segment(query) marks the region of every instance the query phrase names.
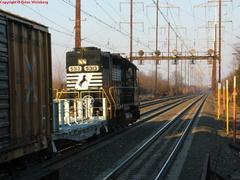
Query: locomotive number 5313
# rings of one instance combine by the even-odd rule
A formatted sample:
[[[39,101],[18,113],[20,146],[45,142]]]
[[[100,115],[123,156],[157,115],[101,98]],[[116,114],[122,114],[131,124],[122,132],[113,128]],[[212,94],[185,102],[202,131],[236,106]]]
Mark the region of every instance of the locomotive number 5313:
[[[90,65],[88,66],[84,66],[84,71],[98,71],[99,70],[99,66],[95,65]]]
[[[70,71],[68,72],[78,72],[82,71],[82,67],[80,66],[69,66],[68,70]]]

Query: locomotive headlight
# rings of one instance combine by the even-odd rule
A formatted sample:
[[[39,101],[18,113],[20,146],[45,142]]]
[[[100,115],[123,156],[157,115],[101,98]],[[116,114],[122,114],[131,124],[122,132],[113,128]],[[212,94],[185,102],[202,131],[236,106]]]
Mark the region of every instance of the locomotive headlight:
[[[83,65],[87,64],[87,59],[78,59],[78,65]]]

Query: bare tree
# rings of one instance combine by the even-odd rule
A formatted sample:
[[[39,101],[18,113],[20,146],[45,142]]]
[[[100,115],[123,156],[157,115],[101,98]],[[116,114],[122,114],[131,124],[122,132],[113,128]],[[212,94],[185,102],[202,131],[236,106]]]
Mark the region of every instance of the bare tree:
[[[182,92],[181,93],[181,88],[183,85],[183,81],[184,79],[180,72],[175,70],[171,77],[172,81],[172,88],[173,94],[181,94]]]
[[[54,64],[54,61],[52,66],[53,76],[53,89],[61,89],[62,87],[62,85],[66,84],[66,74],[65,65],[64,63],[60,63],[59,61],[55,62]]]
[[[232,68],[234,72],[237,70],[240,65],[240,46],[237,44],[235,44],[233,48],[235,52],[234,54],[233,52],[234,58],[232,62]]]

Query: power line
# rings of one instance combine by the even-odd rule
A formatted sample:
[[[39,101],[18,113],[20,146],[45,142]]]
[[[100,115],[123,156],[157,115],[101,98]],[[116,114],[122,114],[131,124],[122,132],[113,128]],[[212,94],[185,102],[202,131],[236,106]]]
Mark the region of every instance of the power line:
[[[176,32],[176,35],[179,39],[180,37],[181,42],[183,42],[183,37],[181,35],[181,31],[180,33],[179,28],[173,28],[177,30],[175,31],[178,31],[178,35]],[[169,10],[173,20],[176,27],[178,27],[175,20],[171,10],[170,8]],[[167,4],[169,5],[168,1]],[[171,24],[170,25],[171,27]],[[188,49],[188,48],[187,47],[187,49]]]
[[[82,12],[96,21],[97,21],[114,30],[124,35],[125,36],[129,37],[130,35],[130,34],[126,32],[126,33],[123,32],[116,28],[111,25],[110,25],[104,21],[98,18],[97,17],[90,14],[82,9],[81,10]],[[149,48],[148,47],[148,45],[146,43],[139,41],[139,39],[133,37],[133,39],[134,41],[139,43],[145,47]],[[61,0],[64,2],[70,5],[70,6],[75,7],[75,5],[68,0],[69,1],[65,0]]]
[[[62,26],[61,26],[48,18],[44,16],[38,12],[28,6],[24,4],[23,5],[32,11],[38,14],[45,19],[56,25],[61,28],[69,32],[72,32],[70,31],[64,27]]]
[[[170,27],[175,34],[176,35],[179,37],[180,37],[176,31],[172,26],[166,17],[160,9],[157,4],[154,0],[152,0],[154,4],[155,4],[158,9],[158,10],[161,14],[164,19],[170,26]],[[190,51],[188,47],[185,43],[181,37],[180,40],[187,50]]]
[[[72,33],[71,31],[60,25],[56,23],[40,13],[41,12],[38,12],[28,6],[24,4],[23,5],[32,11],[38,14],[39,16],[40,14],[40,17],[45,19],[61,28],[71,33]],[[87,40],[87,38],[83,38],[84,40],[85,41],[96,45],[99,46],[103,47],[116,51],[116,49],[102,44],[98,42],[92,40],[88,38]],[[72,37],[74,37],[74,35],[72,34],[67,33],[56,29],[52,27],[48,28],[59,33]],[[68,45],[64,45],[59,43],[54,42],[56,43],[52,43],[58,46],[64,47],[68,47]],[[70,1],[66,1],[68,4],[73,5],[69,3],[71,2]]]

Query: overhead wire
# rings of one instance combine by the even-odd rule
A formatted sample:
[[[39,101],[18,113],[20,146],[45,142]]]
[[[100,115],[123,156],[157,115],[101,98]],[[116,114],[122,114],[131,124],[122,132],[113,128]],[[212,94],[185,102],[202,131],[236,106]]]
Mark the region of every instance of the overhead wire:
[[[112,19],[114,18],[101,6],[96,0],[93,1],[97,4],[95,5],[98,5],[105,14],[107,14],[107,15],[115,24],[119,24],[114,20],[116,19]]]
[[[49,27],[49,29],[68,36],[70,37],[70,39],[74,37],[74,36],[73,32],[72,32],[65,28],[54,22],[48,18],[44,16],[39,12],[38,12],[33,9],[29,7],[24,4],[24,6],[25,6],[36,13],[40,15],[41,17],[46,19],[55,25],[56,25],[61,28],[67,31],[72,33],[72,34],[61,31],[56,29],[52,27]],[[105,47],[112,50],[116,51],[116,49],[115,48],[107,47],[106,46],[106,45],[100,43],[92,40],[88,38],[89,39],[87,39],[83,37],[83,39],[87,42],[94,44],[98,46]],[[59,46],[63,47],[70,48],[69,45],[70,41],[67,45],[61,44],[63,43],[53,42],[53,44]],[[73,45],[72,48],[74,47]]]
[[[124,18],[118,13],[118,10],[117,10],[113,7],[109,1],[110,0],[107,0],[106,4],[114,10],[114,11],[122,20],[126,22]],[[129,35],[128,31],[123,28],[125,32],[127,32]],[[138,31],[138,29],[136,28],[133,29]],[[134,8],[138,11],[138,10],[135,6]],[[104,3],[106,0],[103,0]],[[97,0],[95,0],[95,1],[96,1]],[[141,11],[140,10],[140,12],[141,12]]]
[[[25,6],[41,16],[43,22],[46,18],[46,20],[52,23],[58,27],[59,28],[61,28],[61,30],[59,30],[56,28],[50,27],[51,30],[64,34],[68,36],[73,37],[69,30],[59,24],[56,23],[47,17],[41,14],[41,13],[39,10],[39,9],[36,11],[25,5]],[[92,18],[99,22],[99,23],[104,25],[122,34],[127,37],[129,37],[129,35],[128,31],[123,28],[121,32],[118,31],[121,31],[108,23],[92,15]],[[170,23],[170,28],[172,29],[175,34],[179,36],[179,38],[184,46],[185,47],[189,50],[189,44],[185,41],[183,40],[182,36],[183,36],[179,30],[174,31],[173,27]],[[100,45],[100,46],[104,46],[102,43],[97,42],[92,40],[88,37],[83,37],[84,40],[90,43],[94,43]],[[147,46],[146,43],[141,41],[135,36],[134,39],[135,42],[143,43],[145,47],[149,48],[147,43]],[[161,11],[158,7],[158,10],[162,15],[166,22],[168,23],[170,22]],[[116,24],[117,24],[116,20],[112,19],[110,14],[106,11],[105,10],[105,14],[106,14],[111,18],[115,25]],[[94,0],[96,4],[100,4],[97,6],[100,7],[104,12],[102,5],[96,0]],[[74,4],[70,1],[64,0],[73,7]],[[135,6],[134,9],[141,13],[140,9],[139,8]],[[86,14],[88,12],[85,12],[82,10],[83,13],[91,17],[91,15],[90,13]],[[112,4],[107,0],[105,0],[103,1],[107,3],[110,5]],[[171,11],[170,9],[170,14],[173,18],[173,15],[174,11]],[[151,37],[147,36],[145,32],[144,31],[146,37],[149,38]],[[193,14],[194,18],[199,18],[194,15]],[[152,22],[148,19],[148,20],[150,24]],[[121,18],[121,14],[118,13],[118,14]],[[172,21],[176,24],[175,20]],[[196,22],[194,22],[195,24],[195,28],[196,26]],[[230,34],[232,33],[230,32],[226,32]],[[156,4],[154,1],[152,2],[155,4]],[[113,49],[116,51],[116,50],[114,47]],[[110,48],[106,46],[105,44],[105,46],[105,47]],[[149,17],[145,15],[148,18],[150,18]],[[59,44],[57,45],[61,45],[63,44]],[[235,3],[237,6],[236,2]]]
[[[100,8],[112,21],[117,25],[119,25],[119,23],[114,20],[116,19],[112,19],[114,18],[105,10],[107,8],[104,8],[95,0],[94,1],[99,8],[100,6]],[[123,28],[122,29],[127,33],[129,32]],[[111,5],[110,7],[113,9],[114,9]],[[115,50],[116,52],[116,49]]]
[[[172,30],[175,34],[175,35],[179,35],[178,34],[174,28],[172,26],[170,22],[166,17],[158,6],[156,2],[153,0],[152,0],[154,4],[155,4],[158,9],[158,10],[164,19],[169,25]],[[186,44],[182,38],[180,38],[180,40],[187,50],[190,51],[188,46]]]
[[[70,38],[75,37],[73,36],[75,35],[69,33],[72,33],[70,30],[56,23],[45,16],[41,14],[39,10],[37,11],[28,6],[24,4],[23,5],[32,11],[36,13],[42,18],[46,19],[47,20],[53,24],[63,29],[64,31],[65,29],[68,33],[58,30],[52,27],[49,27],[49,29],[50,29],[57,32],[64,34],[68,36],[70,36]],[[106,45],[104,45],[98,42],[92,40],[88,38],[89,39],[83,38],[85,41],[99,46],[106,47]],[[60,46],[68,47],[68,45],[64,46],[65,45],[58,45],[60,44],[55,42],[54,44]],[[106,48],[116,51],[116,49],[109,47]],[[69,3],[70,3],[70,1],[66,1]]]
[[[81,11],[82,12],[96,21],[97,21],[114,30],[124,35],[125,36],[130,37],[130,34],[126,32],[127,33],[125,33],[111,25],[110,25],[104,21],[83,10],[82,8]],[[133,39],[134,41],[139,43],[143,45],[144,47],[148,47],[146,43],[145,45],[145,43],[138,40],[137,38],[133,37]],[[68,4],[73,7],[75,7],[75,5],[68,0],[62,0],[62,1],[67,3]]]
[[[68,32],[72,32],[70,31],[64,27],[56,23],[40,13],[39,9],[37,7],[38,11],[35,10],[24,4],[23,5],[32,11],[38,14],[42,19],[43,22],[43,18],[57,26],[67,31]],[[53,45],[62,46],[60,47],[65,47],[65,51],[63,52],[67,52],[68,47],[69,49],[69,45],[71,38],[74,36],[69,34],[68,34],[59,30],[57,30],[53,28],[48,28],[54,30],[66,35],[70,36],[70,39],[68,44],[66,45],[61,44],[56,42],[52,43]],[[65,56],[65,54],[63,54],[62,57],[62,63]],[[57,59],[59,62],[59,59],[57,55]]]
[[[139,8],[139,6],[134,6],[134,10],[136,10],[136,11],[147,19],[149,24],[153,27],[156,26],[152,24],[152,21],[150,21],[149,17],[144,11],[144,5],[142,9]],[[144,28],[142,32],[146,38],[148,41],[149,42],[150,42],[152,38],[151,37],[151,36],[146,33],[146,28],[145,30],[144,22],[140,22],[142,21],[142,18],[138,20],[140,21],[138,22],[143,23],[143,28]],[[148,49],[152,51],[156,50],[155,49],[150,47],[148,43]],[[140,30],[136,29],[138,32],[141,32]]]
[[[35,10],[31,8],[25,4],[22,5],[26,7],[29,9],[34,12],[38,14],[43,18],[47,20],[57,26],[69,32],[70,32],[72,31],[68,31],[70,30],[56,23],[45,16],[41,14]]]
[[[114,7],[112,5],[109,1],[110,0],[103,0],[104,3],[105,1],[105,4],[111,8],[111,10],[112,8],[116,15],[118,15],[123,21],[124,19],[120,13],[118,13],[118,10]],[[106,1],[107,1],[108,2],[106,2]]]
[[[180,38],[182,41],[183,39],[182,43],[183,41],[186,42],[184,41],[182,36],[181,35],[181,33],[177,27],[177,32],[179,33],[175,35],[179,37],[180,37]],[[173,21],[175,25],[176,27],[177,25],[175,19],[171,10],[171,7],[169,10],[172,17]],[[203,74],[204,74],[199,64],[197,63],[196,62],[199,71]],[[167,0],[166,0],[167,5],[171,4],[167,2],[169,1]]]
[[[69,36],[72,38],[74,37],[74,33],[71,34],[63,32],[59,30],[55,29],[51,27],[49,29],[56,32]],[[94,41],[88,38],[87,40],[85,37],[82,37],[82,39],[84,39],[86,41],[96,45],[101,45],[102,47],[106,47],[104,45],[99,43],[99,42]],[[62,44],[63,43],[53,42],[53,44],[63,47],[68,47],[68,45]],[[74,46],[75,45],[72,45],[72,49]]]
[[[183,40],[183,38],[177,24],[173,15],[172,10],[173,9],[169,8],[169,11],[174,23],[176,28],[173,29],[176,29],[176,32],[179,32],[175,35],[177,36],[176,39],[177,37]],[[170,4],[170,2],[169,4],[167,0],[166,1],[166,2],[169,7]],[[185,27],[185,29],[186,29],[186,28]]]
[[[45,16],[44,16],[39,12],[38,12],[24,4],[22,4],[32,11],[40,15],[40,17],[45,19],[57,26],[67,31],[68,33],[64,32],[52,27],[49,27],[49,29],[65,35],[70,36],[70,38],[74,37],[74,35],[73,34],[69,34],[72,32],[70,31],[64,27],[56,23]],[[82,38],[86,41],[96,45],[100,45],[104,47],[106,46],[98,42],[94,41],[90,39],[88,41],[86,38]],[[64,46],[63,44],[60,45],[60,43],[56,43],[56,42],[53,44],[60,46],[65,47],[67,47],[67,45]],[[69,0],[68,1],[64,1],[70,5],[72,5],[72,2]],[[108,47],[108,48],[113,50],[113,49]]]
[[[41,14],[39,8],[40,7],[36,4],[35,4],[39,14]],[[40,16],[43,24],[45,24],[43,19],[42,16]]]
[[[198,34],[196,22],[196,18],[195,14],[193,10],[192,0],[190,0],[191,11],[194,22],[194,28],[195,26],[194,31],[194,35],[195,33],[197,37],[196,38],[196,39],[194,38],[194,41],[197,41],[195,40],[198,39]],[[194,43],[195,43],[196,42],[194,42]],[[194,45],[195,47],[195,44]]]

